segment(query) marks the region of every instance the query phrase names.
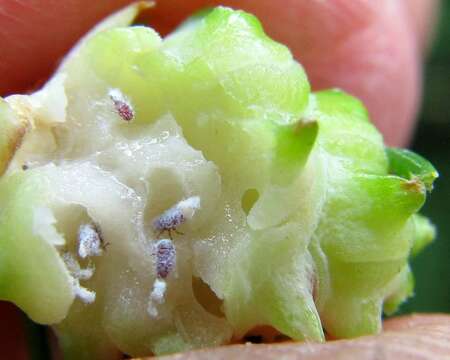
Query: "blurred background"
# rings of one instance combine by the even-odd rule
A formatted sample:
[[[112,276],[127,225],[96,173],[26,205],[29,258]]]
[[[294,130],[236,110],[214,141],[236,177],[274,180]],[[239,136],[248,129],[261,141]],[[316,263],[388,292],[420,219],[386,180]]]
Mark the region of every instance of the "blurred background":
[[[450,0],[442,1],[439,23],[436,32],[436,37],[425,66],[422,110],[420,116],[414,139],[411,145],[412,149],[422,155],[434,164],[440,174],[433,191],[422,211],[427,216],[435,223],[438,231],[436,240],[412,261],[413,272],[416,280],[415,291],[416,295],[401,307],[400,313],[423,312],[443,312],[450,313]]]

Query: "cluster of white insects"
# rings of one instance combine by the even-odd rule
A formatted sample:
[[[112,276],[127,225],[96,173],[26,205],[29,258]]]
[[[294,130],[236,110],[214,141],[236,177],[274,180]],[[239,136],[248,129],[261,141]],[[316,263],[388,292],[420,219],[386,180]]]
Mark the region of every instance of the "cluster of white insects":
[[[88,259],[92,257],[102,255],[108,243],[104,243],[100,228],[97,224],[91,223],[86,223],[79,226],[77,237],[77,254],[80,259]],[[61,255],[72,277],[72,286],[74,294],[82,301],[87,304],[93,303],[96,297],[96,293],[80,285],[80,280],[89,280],[93,275],[95,271],[94,267],[90,265],[85,269],[81,269],[79,262],[72,253],[66,252]],[[109,98],[112,102],[115,111],[124,121],[129,122],[134,119],[135,113],[130,101],[119,89],[113,88],[108,91]],[[27,170],[29,165],[23,165],[22,169]]]
[[[200,207],[200,197],[192,196],[179,202],[154,219],[152,225],[158,239],[153,246],[152,253],[154,259],[156,278],[150,292],[147,312],[152,317],[158,317],[157,305],[164,303],[167,286],[166,279],[175,273],[176,263],[176,248],[173,242],[172,233],[182,234],[176,229],[185,222],[193,218],[194,214]],[[108,244],[104,242],[101,231],[99,226],[93,223],[79,225],[77,236],[77,254],[79,258],[84,259],[102,255]],[[72,277],[74,294],[82,301],[87,304],[93,303],[96,297],[96,293],[80,285],[80,280],[88,280],[93,276],[95,269],[90,265],[85,269],[81,269],[80,264],[73,254],[66,252],[62,257]],[[120,90],[115,88],[108,91],[108,95],[112,102],[116,113],[125,121],[129,122],[135,118],[135,112],[130,101]],[[168,233],[169,238],[159,239],[164,232]]]
[[[103,252],[108,244],[104,243],[99,226],[93,223],[86,223],[79,226],[77,237],[77,254],[79,258],[84,259],[96,256],[101,256]],[[87,304],[93,303],[96,297],[96,293],[80,285],[80,280],[89,280],[93,275],[95,271],[94,267],[90,265],[86,268],[82,269],[76,257],[71,252],[65,252],[62,256],[68,270],[72,277],[72,286],[74,294],[82,301]]]
[[[103,241],[101,230],[97,224],[91,223],[86,223],[79,226],[77,237],[77,254],[80,259],[88,259],[95,256],[101,256],[103,252],[108,244]],[[64,262],[72,277],[72,286],[74,294],[82,301],[87,304],[93,303],[96,297],[96,293],[80,285],[80,280],[87,280],[91,278],[95,271],[94,267],[90,265],[85,269],[81,269],[79,262],[73,254],[65,252],[62,256]],[[115,111],[122,119],[128,122],[134,119],[135,113],[130,101],[119,89],[113,88],[108,91],[108,95],[111,101]],[[24,164],[22,170],[28,170],[28,165]]]
[[[164,212],[153,220],[152,225],[158,239],[166,231],[170,238],[159,239],[153,246],[152,253],[154,259],[156,278],[150,293],[147,311],[151,317],[158,317],[157,305],[164,302],[167,286],[166,279],[175,273],[176,263],[176,248],[173,241],[172,232],[182,234],[176,229],[185,222],[193,218],[194,214],[200,207],[200,198],[197,196],[193,196],[179,202]],[[101,256],[105,250],[108,244],[103,239],[100,228],[97,224],[91,223],[87,223],[79,225],[77,236],[77,256],[82,259],[88,259],[92,257]],[[74,294],[82,301],[87,304],[93,303],[96,297],[96,293],[80,285],[80,280],[89,280],[93,275],[95,271],[93,266],[82,269],[78,261],[74,255],[66,251],[62,257],[68,269],[72,276],[72,283]]]
[[[168,232],[169,239],[160,239],[154,245],[153,250],[153,254],[155,262],[155,269],[157,277],[154,282],[153,287],[150,293],[147,311],[151,317],[158,317],[157,304],[163,304],[167,287],[166,278],[173,274],[176,266],[176,249],[172,237],[172,232],[183,235],[176,229],[186,221],[192,219],[195,213],[200,207],[200,198],[197,196],[193,196],[179,202],[175,205],[164,212],[153,220],[153,226],[158,238],[165,232]]]

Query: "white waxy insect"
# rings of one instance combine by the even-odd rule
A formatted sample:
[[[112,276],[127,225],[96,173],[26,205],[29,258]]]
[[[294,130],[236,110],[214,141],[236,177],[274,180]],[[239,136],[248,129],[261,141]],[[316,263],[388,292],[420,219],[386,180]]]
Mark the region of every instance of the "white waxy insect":
[[[200,197],[194,196],[181,201],[172,207],[165,211],[159,216],[153,220],[153,226],[155,230],[159,231],[158,238],[164,231],[168,231],[170,237],[172,240],[172,231],[179,233],[176,228],[186,221],[192,219],[195,213],[200,207]]]
[[[75,296],[79,298],[80,300],[86,304],[90,304],[94,302],[96,297],[96,295],[95,291],[88,290],[88,289],[80,285],[78,280],[77,279],[73,279],[72,288]]]
[[[93,275],[96,269],[92,267],[88,267],[84,269],[81,268],[80,265],[74,256],[70,252],[67,252],[63,253],[62,258],[69,272],[75,279],[82,280],[86,280],[90,279]]]
[[[72,290],[75,296],[85,303],[90,304],[94,302],[96,297],[96,293],[80,285],[80,280],[87,280],[91,278],[94,273],[94,269],[90,267],[85,269],[81,269],[80,265],[74,256],[71,253],[67,252],[62,255],[62,258],[71,276],[72,284]]]
[[[150,294],[147,312],[152,317],[157,317],[158,315],[157,305],[163,303],[165,294],[167,288],[167,284],[165,280],[173,271],[176,265],[176,249],[172,241],[168,239],[160,239],[154,246],[153,256],[155,257],[155,265],[157,278],[154,283]]]
[[[98,256],[102,255],[105,245],[103,241],[101,232],[99,227],[94,224],[89,223],[80,225],[78,232],[78,255],[83,259],[87,257]]]
[[[153,254],[155,258],[156,271],[157,277],[163,279],[167,277],[171,273],[174,268],[176,264],[176,249],[172,241],[168,239],[161,239],[154,245],[154,249]]]
[[[119,116],[124,120],[128,122],[134,119],[135,114],[131,103],[123,94],[119,89],[114,88],[109,90],[108,94],[112,101],[115,109]]]
[[[157,305],[159,304],[163,304],[165,300],[165,295],[167,287],[165,280],[160,279],[156,279],[153,285],[153,286],[152,290],[150,294],[149,301],[147,309],[148,314],[152,317],[156,317],[158,316],[158,312]]]

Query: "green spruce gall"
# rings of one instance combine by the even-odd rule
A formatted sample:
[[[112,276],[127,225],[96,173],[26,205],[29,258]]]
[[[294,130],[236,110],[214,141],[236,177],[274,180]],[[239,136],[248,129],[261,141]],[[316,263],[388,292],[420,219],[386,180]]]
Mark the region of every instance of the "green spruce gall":
[[[305,72],[286,47],[270,39],[255,16],[221,7],[192,18],[164,39],[149,27],[129,26],[142,5],[132,5],[102,22],[71,51],[46,86],[31,95],[12,95],[0,101],[0,298],[15,303],[34,321],[54,327],[67,359],[113,359],[122,352],[134,356],[168,353],[223,344],[241,338],[257,326],[270,326],[291,339],[322,342],[325,332],[339,339],[380,332],[383,309],[390,314],[412,293],[413,280],[407,260],[434,238],[433,225],[418,213],[438,173],[430,163],[410,151],[387,148],[360,101],[337,89],[312,93]]]

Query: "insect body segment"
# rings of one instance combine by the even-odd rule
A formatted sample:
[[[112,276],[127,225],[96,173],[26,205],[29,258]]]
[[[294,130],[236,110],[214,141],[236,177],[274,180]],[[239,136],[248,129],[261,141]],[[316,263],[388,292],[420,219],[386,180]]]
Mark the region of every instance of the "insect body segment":
[[[176,265],[176,249],[172,241],[168,239],[160,239],[154,246],[153,256],[155,257],[155,264],[157,277],[153,284],[153,287],[150,293],[148,306],[147,309],[148,314],[152,317],[157,317],[158,313],[157,304],[161,304],[164,303],[164,299],[167,286],[165,279],[171,274]]]
[[[134,119],[135,114],[130,102],[123,94],[119,89],[111,89],[109,92],[109,96],[113,102],[115,109],[120,117],[124,120],[128,122]]]
[[[200,208],[200,199],[198,196],[194,196],[181,201],[169,209],[164,212],[158,217],[153,220],[153,226],[155,230],[159,231],[158,238],[164,231],[168,231],[170,239],[172,239],[172,231],[181,234],[177,231],[177,227],[184,223],[186,220],[190,220],[194,215],[196,211]]]
[[[155,257],[155,264],[157,277],[150,292],[147,313],[154,318],[158,316],[158,304],[164,303],[165,299],[165,295],[167,288],[166,278],[172,273],[176,265],[176,249],[172,241],[172,231],[181,234],[176,228],[193,217],[195,213],[200,207],[200,199],[197,195],[178,202],[177,204],[165,211],[159,216],[153,220],[153,229],[159,232],[158,237],[166,230],[169,234],[170,239],[164,239],[158,240],[154,246],[153,256]]]
[[[89,267],[85,269],[82,269],[79,264],[75,257],[71,253],[67,252],[62,255],[62,258],[71,276],[73,294],[86,304],[90,304],[94,302],[96,297],[96,292],[88,289],[81,285],[79,281],[85,280],[89,280],[93,276],[94,272],[94,268]]]
[[[156,242],[154,254],[156,262],[156,273],[159,278],[165,279],[172,271],[176,264],[176,250],[171,240],[167,239],[163,239]]]
[[[72,288],[75,296],[79,298],[83,303],[87,304],[91,304],[95,301],[96,297],[96,292],[88,289],[80,285],[79,280],[77,279],[73,279],[72,282]]]
[[[88,280],[94,275],[95,269],[95,268],[90,266],[84,269],[82,269],[79,263],[75,257],[70,252],[66,252],[62,254],[62,258],[68,270],[72,277],[79,280]]]
[[[78,253],[80,257],[84,259],[84,258],[94,256],[98,256],[102,255],[105,244],[104,244],[100,230],[97,225],[91,224],[83,224],[79,227],[78,234]]]
[[[74,256],[70,252],[65,252],[62,257],[72,278],[72,288],[74,295],[86,304],[90,304],[94,302],[96,297],[96,292],[88,289],[79,284],[81,280],[88,280],[94,275],[94,268],[90,267],[83,270]],[[103,240],[100,228],[96,224],[90,223],[86,224],[81,224],[78,230],[77,236],[78,244],[78,256],[83,259],[94,256],[101,256],[106,245]]]

